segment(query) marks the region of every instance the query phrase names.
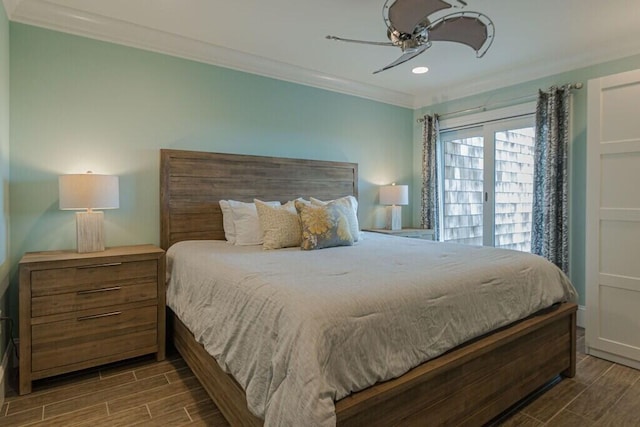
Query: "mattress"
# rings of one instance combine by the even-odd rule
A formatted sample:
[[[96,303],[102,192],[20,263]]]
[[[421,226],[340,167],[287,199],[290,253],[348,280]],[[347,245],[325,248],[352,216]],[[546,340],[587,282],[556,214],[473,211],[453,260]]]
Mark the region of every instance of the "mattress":
[[[557,267],[538,256],[510,250],[452,244],[367,233],[355,246],[306,251],[295,248],[266,251],[260,246],[234,246],[222,241],[188,241],[175,244],[167,251],[168,269],[167,304],[226,372],[230,373],[244,389],[250,411],[264,420],[266,426],[335,426],[335,401],[379,382],[398,377],[412,368],[469,340],[519,320],[556,303],[576,300],[576,291],[568,279]]]

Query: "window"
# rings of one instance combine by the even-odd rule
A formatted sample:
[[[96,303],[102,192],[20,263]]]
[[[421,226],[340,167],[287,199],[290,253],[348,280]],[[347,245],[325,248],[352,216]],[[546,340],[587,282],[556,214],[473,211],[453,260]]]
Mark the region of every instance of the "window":
[[[466,128],[447,129],[448,121],[442,121],[439,150],[442,180],[440,190],[442,195],[441,220],[441,240],[466,244],[492,246],[530,252],[533,190],[533,163],[535,131],[533,114],[527,114],[523,117],[500,120],[493,120]]]

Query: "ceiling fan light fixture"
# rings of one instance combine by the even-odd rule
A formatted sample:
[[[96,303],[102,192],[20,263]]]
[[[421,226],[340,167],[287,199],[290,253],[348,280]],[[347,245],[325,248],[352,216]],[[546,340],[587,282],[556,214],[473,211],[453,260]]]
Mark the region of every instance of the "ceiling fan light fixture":
[[[420,66],[421,67],[416,67],[412,69],[412,73],[415,74],[424,74],[428,72],[429,70],[429,68],[428,67]]]

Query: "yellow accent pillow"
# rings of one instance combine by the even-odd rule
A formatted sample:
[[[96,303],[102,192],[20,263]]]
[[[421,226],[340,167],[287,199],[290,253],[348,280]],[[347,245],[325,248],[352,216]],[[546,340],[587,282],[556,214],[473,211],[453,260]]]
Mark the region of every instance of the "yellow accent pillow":
[[[340,246],[348,246],[353,245],[354,239],[351,233],[348,218],[349,212],[349,208],[341,204],[330,202],[324,205],[309,205],[296,201],[295,206],[299,214],[302,226],[302,239],[301,248],[304,250],[309,250]]]
[[[348,208],[347,214],[347,218],[349,222],[350,230],[355,243],[359,240],[360,235],[359,222],[358,224],[357,212],[358,204],[357,199],[353,196],[346,196],[341,198],[329,201],[323,201],[310,197],[311,204],[316,205],[325,205],[332,202],[337,204],[342,205]]]
[[[291,201],[282,206],[271,206],[255,198],[254,202],[256,207],[261,228],[263,232],[263,249],[277,249],[289,247],[300,246],[302,238],[300,220],[294,203]]]

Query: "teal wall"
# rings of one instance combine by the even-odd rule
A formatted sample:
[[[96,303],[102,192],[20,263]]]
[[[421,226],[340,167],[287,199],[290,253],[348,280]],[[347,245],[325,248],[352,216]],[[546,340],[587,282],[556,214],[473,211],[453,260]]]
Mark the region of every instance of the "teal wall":
[[[587,112],[587,80],[640,68],[640,55],[626,58],[547,77],[521,84],[457,100],[434,105],[414,111],[416,119],[426,114],[443,114],[483,105],[502,107],[509,105],[509,100],[536,94],[539,89],[546,89],[551,86],[579,82],[585,83],[583,89],[574,91],[573,104],[573,136],[570,147],[571,164],[570,213],[570,276],[580,295],[580,305],[585,305],[585,224],[586,194],[586,174]],[[414,170],[413,189],[419,189],[420,177],[420,158],[422,150],[422,126],[414,125]],[[414,204],[414,217],[419,219],[418,206]]]
[[[0,1],[0,178],[2,182],[0,186],[0,310],[3,316],[9,315],[7,290],[9,285],[10,262],[9,257],[9,208],[8,201],[9,171],[10,103],[10,26],[5,12],[4,5]],[[0,363],[4,357],[8,336],[6,322],[0,322],[3,334],[0,340]],[[4,395],[0,389],[0,397]]]
[[[537,89],[568,82],[584,82],[588,79],[640,68],[640,56],[613,61],[413,111],[363,99],[181,59],[15,23],[8,24],[4,13],[0,23],[3,45],[0,49],[1,133],[0,162],[6,182],[10,116],[10,204],[4,197],[2,225],[11,213],[11,239],[0,236],[0,251],[5,251],[5,260],[0,266],[1,277],[6,277],[10,264],[12,283],[16,283],[16,264],[23,252],[75,247],[74,214],[57,210],[57,175],[90,171],[121,176],[121,208],[105,213],[107,246],[158,241],[158,168],[160,147],[357,162],[360,166],[360,220],[363,226],[381,225],[382,213],[377,203],[377,186],[393,181],[411,184],[412,205],[403,210],[403,223],[418,225],[421,143],[422,130],[414,120],[426,113],[444,113],[485,104],[504,106],[513,98],[535,94]],[[571,276],[580,293],[580,303],[584,304],[584,243],[586,180],[586,88],[575,92],[571,184]],[[11,70],[11,116],[8,111],[8,66]],[[11,307],[15,307],[16,293],[14,289]],[[11,62],[7,53],[10,38]]]
[[[413,110],[145,51],[11,22],[11,178],[10,182],[12,283],[16,284],[15,265],[24,252],[75,247],[75,217],[72,212],[58,210],[57,176],[61,174],[91,171],[120,175],[120,209],[105,211],[106,245],[159,243],[159,148],[171,148],[355,162],[359,163],[360,220],[363,226],[372,226],[378,220],[377,186],[392,182],[409,183],[412,175]],[[411,223],[411,209],[405,209],[405,224]]]

